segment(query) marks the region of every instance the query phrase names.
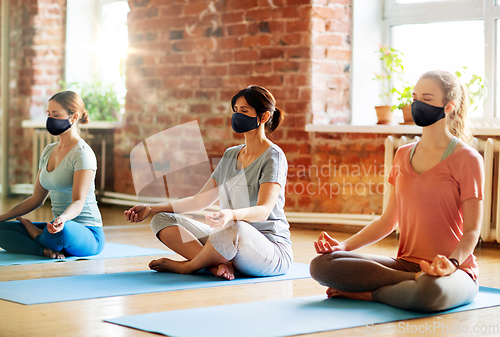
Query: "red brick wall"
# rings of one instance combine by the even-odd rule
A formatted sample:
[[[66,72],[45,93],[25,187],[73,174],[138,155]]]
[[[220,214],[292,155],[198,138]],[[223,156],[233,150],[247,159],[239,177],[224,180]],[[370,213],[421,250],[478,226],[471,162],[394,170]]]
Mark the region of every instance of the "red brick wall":
[[[201,126],[203,138],[210,157],[219,158],[226,147],[243,142],[231,129],[229,100],[236,91],[250,84],[264,85],[273,92],[280,107],[287,111],[287,118],[272,138],[285,151],[290,165],[286,193],[287,211],[347,213],[382,213],[383,144],[386,134],[337,134],[304,132],[305,123],[340,124],[349,122],[349,80],[351,45],[351,0],[130,0],[129,29],[130,52],[127,62],[127,102],[123,128],[116,132],[114,154],[115,192],[135,194],[130,168],[130,152],[135,145],[160,131],[196,119]],[[31,178],[31,131],[22,129],[21,120],[43,115],[47,99],[58,89],[57,81],[63,78],[66,0],[11,0],[11,118],[10,179],[12,184],[29,182]]]
[[[291,211],[308,212],[371,214],[382,214],[384,162],[384,141],[387,135],[379,134],[365,134],[345,133],[341,134],[321,133],[311,133],[310,154],[290,162],[287,189],[287,209]]]
[[[350,120],[349,90],[351,51],[351,31],[352,15],[351,0],[313,0],[311,19],[312,42],[311,46],[312,78],[313,91],[312,96],[312,120],[314,124],[347,124]]]
[[[199,122],[209,156],[220,157],[225,148],[242,142],[242,137],[234,133],[230,126],[230,99],[238,90],[251,84],[258,84],[267,88],[275,95],[277,106],[287,111],[287,117],[283,125],[275,132],[273,139],[285,148],[298,148],[301,144],[303,156],[309,154],[308,145],[310,135],[304,131],[310,110],[311,87],[310,78],[310,20],[311,6],[309,1],[286,0],[204,1],[130,1],[129,25],[131,53],[127,60],[127,89],[125,126],[116,136],[115,158],[117,175],[115,189],[120,192],[135,193],[130,172],[119,168],[129,167],[129,153],[137,143],[161,130],[195,119]]]
[[[22,120],[44,116],[47,99],[58,90],[58,81],[63,78],[64,65],[65,24],[66,0],[13,0],[10,4],[11,15],[10,20],[11,33],[10,76],[11,87],[10,92],[10,134],[11,142],[9,154],[10,180],[12,184],[31,182],[32,138],[32,131],[21,128]]]
[[[210,157],[219,158],[226,148],[244,141],[230,129],[230,98],[241,88],[251,84],[266,86],[275,96],[279,107],[288,112],[285,122],[271,138],[285,150],[290,165],[287,189],[287,210],[348,213],[380,213],[382,205],[380,168],[383,163],[383,141],[386,135],[309,133],[304,131],[305,123],[344,123],[349,121],[349,92],[351,0],[243,0],[239,1],[175,0],[130,0],[129,29],[130,54],[127,60],[127,102],[123,128],[115,132],[115,192],[135,194],[130,168],[130,152],[136,144],[160,131],[196,119],[200,125],[205,144]],[[30,180],[31,134],[20,126],[22,120],[42,114],[47,99],[57,88],[57,82],[63,74],[65,0],[12,1],[12,61],[11,75],[15,87],[11,89],[13,144],[11,150],[13,183],[24,183]]]
[[[241,88],[251,84],[264,85],[276,96],[277,104],[287,112],[285,122],[271,138],[285,151],[290,165],[287,189],[287,211],[302,211],[352,213],[381,213],[382,194],[383,136],[342,134],[338,135],[304,132],[306,123],[345,123],[349,121],[349,76],[351,48],[351,0],[290,0],[198,1],[171,0],[167,1],[138,0],[130,1],[129,28],[130,54],[127,60],[127,102],[124,128],[115,135],[115,191],[134,194],[129,157],[132,148],[146,138],[162,130],[188,121],[197,120],[200,124],[205,144],[210,157],[220,157],[225,148],[242,142],[242,138],[231,130],[229,99]]]

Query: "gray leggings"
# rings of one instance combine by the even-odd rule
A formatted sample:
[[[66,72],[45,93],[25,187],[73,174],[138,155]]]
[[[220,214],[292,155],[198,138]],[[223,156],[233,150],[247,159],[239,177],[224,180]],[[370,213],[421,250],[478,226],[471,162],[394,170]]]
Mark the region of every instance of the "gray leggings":
[[[464,270],[458,270],[449,276],[441,277],[434,277],[424,274],[415,281],[415,275],[420,269],[419,265],[400,259],[374,255],[363,255],[350,252],[339,251],[318,256],[312,260],[310,268],[311,276],[322,285],[338,290],[348,292],[371,292],[373,300],[403,309],[428,312],[432,312],[446,310],[472,302],[478,291],[478,284]]]
[[[292,251],[290,245],[270,241],[270,240],[249,223],[242,221],[237,221],[233,224],[220,229],[214,229],[203,223],[186,217],[181,215],[169,213],[157,213],[151,221],[151,227],[157,238],[159,232],[168,227],[175,226],[179,226],[183,227],[193,234],[203,245],[209,240],[213,247],[225,258],[232,261],[234,266],[238,271],[251,276],[271,276],[285,274],[292,264]]]

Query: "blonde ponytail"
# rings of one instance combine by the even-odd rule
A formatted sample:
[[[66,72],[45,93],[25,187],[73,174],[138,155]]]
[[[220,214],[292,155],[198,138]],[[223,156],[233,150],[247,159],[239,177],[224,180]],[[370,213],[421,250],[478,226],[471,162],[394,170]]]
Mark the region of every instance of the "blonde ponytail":
[[[470,143],[473,138],[469,127],[466,122],[467,112],[469,105],[468,91],[462,83],[459,83],[460,87],[460,97],[458,101],[458,105],[449,115],[447,122],[448,127],[451,133],[455,136],[461,139],[466,143]]]

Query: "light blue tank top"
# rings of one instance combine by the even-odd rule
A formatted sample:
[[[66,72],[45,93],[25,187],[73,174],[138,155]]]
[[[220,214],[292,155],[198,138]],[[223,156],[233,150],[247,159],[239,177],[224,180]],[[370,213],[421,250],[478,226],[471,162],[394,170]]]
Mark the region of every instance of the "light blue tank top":
[[[39,165],[40,173],[39,179],[42,186],[49,191],[54,219],[61,215],[72,202],[72,198],[73,176],[75,171],[88,169],[93,170],[94,174],[92,181],[82,212],[72,220],[77,222],[85,226],[102,226],[102,221],[100,212],[98,208],[95,193],[95,173],[97,169],[97,163],[95,155],[93,151],[87,143],[82,139],[68,152],[61,162],[53,171],[49,172],[47,170],[48,161],[57,143],[47,145],[42,153]]]

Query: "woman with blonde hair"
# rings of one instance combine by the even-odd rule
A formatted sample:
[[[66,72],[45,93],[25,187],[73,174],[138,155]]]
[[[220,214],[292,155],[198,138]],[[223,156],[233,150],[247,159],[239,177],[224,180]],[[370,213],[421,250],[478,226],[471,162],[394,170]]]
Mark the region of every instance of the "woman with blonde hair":
[[[32,195],[7,212],[0,215],[0,246],[9,252],[45,256],[62,260],[67,256],[84,256],[95,255],[101,252],[105,243],[101,217],[95,197],[95,174],[97,167],[96,157],[92,149],[79,135],[78,124],[88,123],[88,115],[83,101],[78,94],[71,91],[62,91],[52,96],[48,102],[46,127],[49,133],[59,136],[59,142],[45,146],[39,164],[39,170]],[[54,221],[48,222],[32,222],[20,217],[43,205],[50,193]],[[18,221],[6,221],[15,217]]]
[[[473,251],[479,239],[483,196],[483,163],[481,155],[466,143],[471,138],[465,123],[468,105],[467,93],[455,75],[444,71],[431,71],[422,75],[413,91],[412,115],[416,124],[423,127],[421,141],[398,148],[388,181],[392,186],[388,205],[382,216],[345,241],[339,242],[324,232],[314,244],[317,253],[321,254],[311,262],[311,276],[320,283],[328,287],[327,297],[342,297],[382,302],[400,308],[419,311],[439,311],[470,303],[478,292],[478,268]],[[376,242],[390,234],[399,224],[400,240],[397,258],[358,254],[351,251]]]

